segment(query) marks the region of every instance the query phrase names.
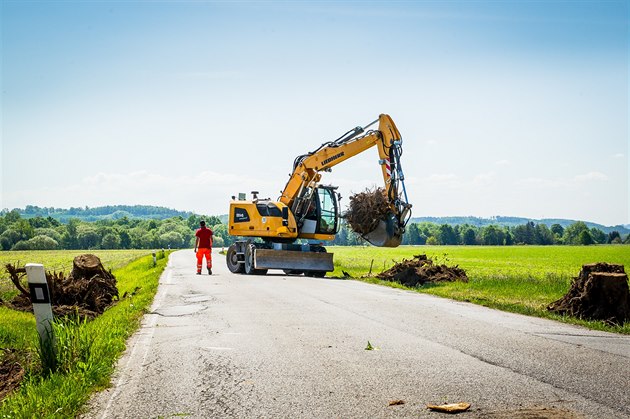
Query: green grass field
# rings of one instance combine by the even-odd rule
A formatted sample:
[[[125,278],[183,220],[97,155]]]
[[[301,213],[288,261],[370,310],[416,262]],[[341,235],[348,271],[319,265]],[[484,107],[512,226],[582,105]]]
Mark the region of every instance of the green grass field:
[[[377,274],[406,258],[410,259],[417,254],[426,254],[437,262],[449,265],[458,265],[467,271],[469,283],[444,283],[416,288],[417,291],[463,301],[467,301],[503,310],[553,319],[586,326],[590,328],[630,334],[630,323],[620,326],[610,326],[601,322],[585,321],[550,314],[545,309],[548,304],[560,298],[568,291],[572,278],[578,274],[582,265],[593,262],[605,262],[623,264],[630,274],[630,245],[601,245],[597,246],[405,246],[389,249],[370,247],[328,247],[328,251],[335,253],[335,270],[330,276],[343,277],[343,270],[355,278],[374,283],[392,286],[400,285],[367,277],[372,264],[372,275]]]
[[[80,250],[33,251],[6,251],[0,252],[0,298],[5,299],[11,299],[17,292],[14,286],[7,280],[9,276],[4,266],[9,263],[22,266],[28,263],[42,263],[47,271],[70,272],[72,268],[72,262],[75,257],[81,254],[90,253],[97,255],[106,269],[115,270],[142,256],[148,255],[152,251],[144,249],[145,250],[96,250],[92,251]]]
[[[0,307],[0,348],[12,348],[19,350],[19,359],[27,372],[20,388],[0,403],[0,418],[45,417],[74,418],[94,391],[107,387],[116,362],[124,350],[126,341],[139,326],[141,318],[149,308],[157,289],[159,277],[167,263],[167,258],[159,258],[155,267],[147,250],[135,251],[95,251],[106,267],[114,267],[113,272],[117,279],[119,294],[130,293],[92,322],[65,321],[55,325],[56,337],[58,350],[57,369],[47,375],[38,356],[38,341],[34,317],[31,313],[24,313]],[[0,253],[3,263],[16,261],[16,253],[20,256],[20,263],[41,262],[47,267],[51,265],[58,266],[57,270],[70,270],[73,257],[83,251],[60,251],[56,252],[8,252]]]

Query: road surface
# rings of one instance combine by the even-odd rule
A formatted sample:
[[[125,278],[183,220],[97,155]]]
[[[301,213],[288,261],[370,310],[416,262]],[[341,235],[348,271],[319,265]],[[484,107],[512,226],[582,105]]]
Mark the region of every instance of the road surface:
[[[350,280],[308,278],[275,274],[264,276],[233,275],[227,270],[223,256],[214,253],[214,275],[195,275],[195,258],[192,250],[174,252],[161,279],[157,297],[139,332],[133,337],[112,381],[113,387],[93,397],[87,418],[155,418],[160,417],[223,418],[323,418],[440,417],[445,414],[428,411],[425,404],[468,402],[472,408],[460,417],[520,418],[630,418],[630,337],[588,330],[551,321],[496,311],[478,306]],[[388,405],[398,399],[405,404]],[[365,350],[369,341],[375,350]]]

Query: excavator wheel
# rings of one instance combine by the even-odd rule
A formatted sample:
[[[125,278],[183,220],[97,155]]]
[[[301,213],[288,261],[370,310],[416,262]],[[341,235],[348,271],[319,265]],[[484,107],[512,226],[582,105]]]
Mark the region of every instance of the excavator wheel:
[[[254,269],[254,254],[255,246],[251,243],[246,245],[245,254],[244,272],[249,275],[266,275],[268,270],[266,269]]]
[[[237,246],[236,244],[232,244],[228,249],[226,255],[226,262],[229,270],[233,273],[244,273],[244,263],[238,263]]]

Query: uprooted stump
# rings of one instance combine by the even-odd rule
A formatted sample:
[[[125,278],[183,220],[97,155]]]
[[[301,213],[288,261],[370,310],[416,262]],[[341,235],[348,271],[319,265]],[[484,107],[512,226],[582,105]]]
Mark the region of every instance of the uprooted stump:
[[[435,263],[425,255],[415,255],[412,260],[403,259],[401,263],[396,263],[393,267],[376,275],[380,279],[400,283],[406,286],[413,287],[427,283],[444,282],[452,282],[457,281],[468,282],[468,278],[464,270],[456,266],[450,267],[443,264],[439,265]]]
[[[372,189],[367,189],[363,192],[357,193],[349,198],[350,202],[347,210],[343,216],[352,230],[361,235],[367,234],[375,230],[381,221],[391,210],[383,188]]]
[[[53,272],[46,272],[46,277],[49,289],[53,313],[58,317],[63,317],[75,315],[92,319],[104,312],[119,296],[115,278],[111,272],[106,270],[97,256],[89,254],[83,254],[74,258],[72,272],[66,277],[61,273]],[[25,273],[25,269],[9,264],[5,266],[10,275],[11,280],[21,293],[14,298],[8,305],[17,310],[28,311],[32,310],[30,295],[20,284],[20,279]]]
[[[549,305],[547,310],[563,315],[567,315],[583,319],[602,320],[612,324],[622,324],[630,319],[630,290],[628,284],[628,277],[622,265],[603,263],[591,263],[583,266],[578,276],[574,278],[571,287],[565,296]]]

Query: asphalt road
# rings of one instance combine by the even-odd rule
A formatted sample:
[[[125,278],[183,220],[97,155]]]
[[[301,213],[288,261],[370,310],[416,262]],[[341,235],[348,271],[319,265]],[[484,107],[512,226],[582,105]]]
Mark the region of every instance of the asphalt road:
[[[232,275],[226,268],[224,258],[214,253],[214,275],[194,275],[195,258],[191,249],[172,254],[150,314],[146,316],[141,330],[133,337],[113,379],[113,387],[93,398],[87,418],[227,417],[252,418],[318,418],[441,417],[445,414],[428,411],[425,405],[468,401],[471,410],[457,417],[526,418],[630,418],[630,337],[594,331],[546,320],[505,313],[465,303],[348,280],[308,278],[275,274],[264,276]],[[404,404],[388,406],[393,400],[404,400]],[[376,350],[365,350],[368,340]]]

